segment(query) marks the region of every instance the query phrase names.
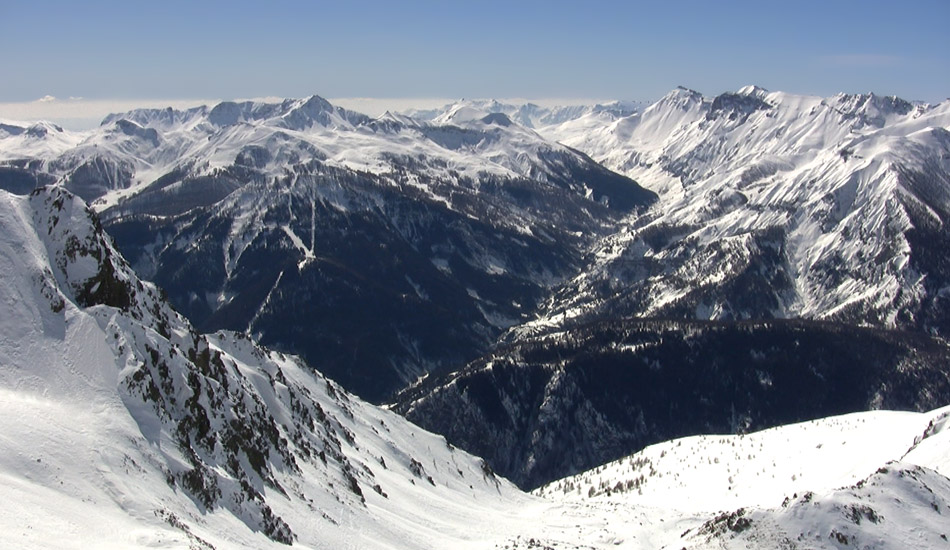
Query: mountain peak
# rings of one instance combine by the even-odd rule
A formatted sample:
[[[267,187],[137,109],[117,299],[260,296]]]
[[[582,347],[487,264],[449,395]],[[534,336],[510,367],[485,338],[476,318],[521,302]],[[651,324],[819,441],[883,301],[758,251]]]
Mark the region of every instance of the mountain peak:
[[[677,95],[698,96],[702,96],[701,93],[693,89],[680,85],[679,85],[667,95]]]
[[[879,95],[873,92],[858,94],[839,93],[833,97],[840,103],[852,105],[856,108],[865,108],[872,107],[901,114],[905,114],[911,110],[913,106],[912,103],[895,95]]]
[[[316,125],[327,127],[332,125],[355,126],[369,122],[370,117],[335,106],[321,96],[313,95],[306,99],[298,101],[295,106],[291,108],[289,112],[281,117],[289,129],[304,130]]]
[[[25,133],[30,136],[36,138],[44,138],[51,133],[63,133],[64,131],[62,127],[46,121],[41,121],[33,124],[27,128],[26,127]]]
[[[737,91],[737,94],[756,97],[762,100],[768,94],[768,90],[762,87],[755,85],[748,85],[741,88]]]
[[[889,118],[904,116],[910,113],[914,108],[914,104],[896,96],[882,96],[871,92],[860,94],[853,94],[839,93],[826,102],[837,111],[850,118],[856,118],[858,127],[869,127],[882,128],[886,125]]]
[[[713,119],[723,114],[727,116],[729,120],[744,120],[747,116],[756,111],[769,109],[772,107],[768,102],[764,100],[764,94],[758,94],[753,90],[749,90],[747,86],[738,93],[725,92],[714,98],[707,116],[707,120]],[[742,93],[742,90],[746,90],[750,93]]]
[[[697,104],[702,103],[704,99],[703,95],[699,92],[682,86],[678,86],[664,96],[651,107],[663,105],[672,105],[677,106],[685,110],[691,106]]]
[[[334,113],[334,106],[323,98],[317,95],[312,95],[309,98],[295,102],[294,106],[282,117],[288,127],[292,129],[302,130],[317,124],[321,126],[328,126]]]
[[[386,123],[394,123],[407,126],[418,126],[419,123],[414,118],[387,110],[387,111],[378,117],[375,121]]]
[[[0,377],[4,415],[25,420],[5,432],[0,444],[3,456],[30,457],[0,466],[4,494],[19,492],[27,479],[30,493],[44,496],[17,504],[20,517],[37,517],[54,506],[77,518],[95,509],[158,540],[198,540],[202,548],[216,547],[191,532],[243,541],[234,547],[263,548],[271,541],[288,545],[298,540],[306,547],[340,546],[357,535],[355,519],[372,518],[375,510],[420,509],[436,490],[457,503],[475,492],[479,497],[518,498],[519,493],[505,481],[488,474],[483,462],[445,444],[442,438],[419,430],[394,414],[364,404],[295,358],[271,352],[238,333],[200,334],[165,302],[156,286],[140,280],[112,244],[86,203],[61,187],[39,187],[27,198],[0,192],[0,227],[7,239],[0,249],[0,302],[12,309],[1,318]],[[406,547],[424,547],[401,522],[390,522],[376,531],[389,540],[410,540]],[[57,547],[61,536],[46,523],[31,535],[29,547]],[[80,529],[79,539],[103,541],[104,534]],[[56,471],[56,478],[32,474],[42,471]],[[12,539],[6,528],[0,546]]]
[[[244,112],[243,106],[247,105],[247,103],[239,104],[233,101],[222,101],[213,107],[208,114],[209,121],[216,126],[222,127],[234,125],[241,120]]]
[[[99,127],[107,127],[122,119],[131,121],[143,127],[166,129],[182,126],[204,117],[208,114],[209,106],[201,105],[182,110],[175,109],[171,107],[159,108],[141,108],[122,113],[112,113],[103,118]]]
[[[330,111],[334,109],[334,106],[328,101],[319,95],[313,94],[302,101],[301,107],[313,112],[317,112]]]
[[[456,125],[473,121],[478,120],[490,114],[483,106],[473,101],[463,99],[450,106],[445,112],[434,119],[435,123],[443,125]]]

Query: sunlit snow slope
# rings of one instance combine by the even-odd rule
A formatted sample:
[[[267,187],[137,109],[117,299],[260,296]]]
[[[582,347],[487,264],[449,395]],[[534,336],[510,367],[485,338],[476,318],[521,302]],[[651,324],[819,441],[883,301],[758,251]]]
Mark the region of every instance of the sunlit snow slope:
[[[29,548],[149,547],[260,548],[281,542],[317,548],[462,547],[481,541],[510,509],[532,500],[489,472],[478,459],[447,446],[444,439],[415,428],[400,417],[360,402],[294,358],[266,351],[236,334],[199,335],[161,299],[154,286],[137,279],[100,230],[83,201],[55,187],[22,198],[0,191],[0,226],[5,237],[0,243],[0,358],[0,468],[2,545]]]
[[[947,294],[950,283],[950,267],[943,252],[950,242],[950,101],[931,106],[872,94],[807,97],[749,87],[712,98],[680,87],[643,111],[622,118],[591,114],[537,130],[542,134],[587,153],[607,167],[633,177],[662,197],[647,216],[638,217],[594,248],[588,268],[557,291],[539,320],[520,333],[584,318],[630,315],[705,319],[806,318],[947,333],[949,326]]]
[[[536,493],[558,502],[584,502],[593,507],[611,509],[629,525],[616,528],[618,546],[636,548],[660,547],[653,534],[675,532],[679,540],[661,539],[670,548],[939,548],[947,545],[950,528],[945,516],[950,512],[950,430],[946,430],[950,411],[946,408],[929,413],[868,412],[836,417],[744,435],[698,436],[655,445],[628,457],[537,489]],[[652,531],[636,529],[629,517],[651,523]],[[704,515],[708,518],[697,525],[694,520]]]

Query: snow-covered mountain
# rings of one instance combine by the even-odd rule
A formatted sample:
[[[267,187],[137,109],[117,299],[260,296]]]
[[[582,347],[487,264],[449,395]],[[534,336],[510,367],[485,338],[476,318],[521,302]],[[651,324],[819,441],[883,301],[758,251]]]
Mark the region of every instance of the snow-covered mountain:
[[[0,139],[0,156],[7,159],[0,186],[19,190],[54,180],[91,201],[139,274],[160,284],[176,307],[202,330],[230,329],[254,334],[262,343],[320,361],[329,376],[364,396],[378,401],[430,371],[457,366],[482,354],[503,330],[531,318],[536,306],[553,284],[574,274],[591,241],[610,232],[620,217],[644,208],[656,197],[629,179],[606,170],[581,153],[549,141],[500,113],[447,126],[390,114],[374,119],[344,110],[315,97],[272,103],[226,103],[187,110],[141,110],[105,118],[100,128],[81,137],[77,145],[49,157],[41,148],[33,155]]]
[[[618,518],[653,520],[646,533],[628,527],[628,532],[615,535],[617,544],[631,547],[708,548],[940,548],[947,544],[946,512],[950,509],[950,466],[948,418],[950,413],[946,408],[926,414],[875,412],[841,416],[744,435],[690,437],[651,446],[641,452],[538,489],[535,493],[560,502],[583,502],[593,507],[611,507]],[[717,508],[723,510],[698,525],[690,520]],[[680,534],[677,543],[655,535],[672,531]]]
[[[30,123],[0,119],[0,139],[3,145],[1,154],[4,160],[14,158],[39,158],[57,155],[77,145],[82,139],[81,134],[68,131],[57,125],[47,122],[38,122]]]
[[[0,387],[4,426],[1,439],[4,541],[24,547],[150,547],[157,544],[196,547],[268,547],[268,540],[314,547],[355,545],[441,547],[444,520],[429,513],[434,507],[451,510],[477,523],[485,512],[465,514],[466,499],[521,498],[509,484],[491,475],[480,460],[447,446],[442,438],[419,430],[396,415],[366,405],[295,358],[263,349],[237,333],[202,335],[167,305],[154,285],[140,281],[118,253],[84,202],[60,188],[42,188],[23,198],[0,191],[0,225],[5,236],[0,251],[4,280],[0,287]],[[475,534],[450,520],[446,523],[462,540]]]
[[[486,351],[505,330],[507,342],[600,319],[643,317],[716,320],[802,318],[948,335],[950,266],[943,251],[950,246],[950,102],[928,106],[870,94],[813,98],[748,87],[713,98],[679,88],[647,108],[625,103],[554,108],[466,99],[434,111],[369,118],[334,106],[317,96],[274,103],[230,102],[183,111],[143,110],[107,117],[100,129],[77,136],[51,128],[33,131],[10,122],[0,134],[0,186],[21,191],[55,180],[91,200],[137,270],[166,289],[172,302],[203,330],[226,328],[255,334],[266,344],[325,360],[327,374],[375,401],[429,372],[456,367]],[[650,187],[661,199],[645,211],[653,196],[575,150]]]
[[[602,104],[580,104],[543,107],[531,102],[505,102],[492,99],[462,99],[439,108],[423,110],[417,109],[405,111],[403,114],[414,119],[445,124],[456,124],[481,119],[491,114],[501,113],[506,115],[513,121],[525,127],[534,129],[543,134],[549,127],[553,127],[585,117],[605,121],[611,121],[637,113],[649,105],[640,102],[628,101],[615,101]]]
[[[432,378],[399,396],[397,409],[464,448],[485,456],[497,469],[528,488],[674,436],[754,428],[879,406],[886,393],[893,407],[919,409],[937,406],[946,398],[950,268],[945,252],[950,243],[950,102],[930,106],[871,94],[812,98],[748,87],[710,99],[682,87],[638,113],[615,116],[592,112],[535,130],[638,180],[661,197],[647,212],[629,217],[592,248],[579,274],[559,286],[541,306],[536,319],[511,328],[494,351],[455,374]],[[478,116],[490,108],[511,109],[491,103],[463,102],[442,110],[442,118]],[[933,351],[922,370],[901,367],[924,349]],[[775,319],[811,319],[830,323],[779,322]],[[712,319],[723,324],[698,325],[690,321]],[[783,371],[790,386],[774,382]],[[909,331],[890,333],[853,327]]]
[[[710,99],[690,89],[677,89],[643,111],[606,124],[587,116],[538,130],[546,136],[583,151],[608,167],[637,179],[662,197],[646,216],[638,216],[593,249],[587,268],[553,295],[536,323],[518,331],[531,333],[572,320],[623,316],[725,319],[806,318],[949,334],[950,265],[944,252],[950,241],[950,101],[931,106],[873,94],[806,97],[748,87]]]
[[[502,178],[529,178],[553,185],[562,185],[567,181],[578,187],[571,189],[599,200],[611,199],[627,208],[633,206],[623,192],[613,197],[596,182],[573,177],[572,170],[591,163],[576,152],[544,139],[526,126],[515,124],[491,109],[476,117],[444,117],[434,122],[388,113],[376,119],[335,106],[318,96],[277,102],[227,102],[180,111],[170,109],[142,109],[106,117],[98,128],[89,132],[70,132],[43,122],[26,128],[18,122],[0,125],[0,163],[58,177],[70,190],[91,201],[99,212],[141,191],[165,189],[172,184],[187,185],[192,178],[213,177],[236,167],[253,167],[263,176],[277,176],[293,165],[319,160],[331,166],[384,175],[405,167],[402,162],[412,163],[412,171],[432,179],[493,177]],[[90,171],[98,172],[97,186],[90,183]],[[521,107],[554,116],[548,109]],[[596,107],[622,113],[623,107]],[[576,107],[583,113],[592,110],[587,107]],[[649,192],[639,195],[649,201]]]
[[[803,548],[837,548],[842,538],[875,548],[933,548],[947,535],[942,516],[950,505],[948,411],[925,413],[864,413],[741,436],[693,438],[655,445],[632,457],[526,495],[492,472],[485,463],[391,413],[360,401],[292,356],[264,349],[241,334],[200,334],[166,303],[156,287],[137,278],[82,200],[59,187],[43,187],[24,197],[0,191],[0,271],[0,387],[3,428],[0,438],[0,546],[38,548],[280,548],[287,544],[303,548],[668,548],[749,545],[804,538]]]

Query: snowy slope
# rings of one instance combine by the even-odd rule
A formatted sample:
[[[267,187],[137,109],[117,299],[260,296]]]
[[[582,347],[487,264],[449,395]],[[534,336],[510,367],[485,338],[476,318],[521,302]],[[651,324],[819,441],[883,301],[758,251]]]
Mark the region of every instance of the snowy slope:
[[[139,280],[99,227],[90,209],[74,195],[54,186],[21,197],[0,191],[0,272],[0,415],[5,421],[0,432],[0,546],[32,548],[280,548],[286,542],[302,548],[653,548],[703,545],[716,528],[718,510],[773,501],[790,489],[822,491],[836,484],[851,483],[893,457],[934,470],[889,465],[883,481],[870,480],[862,503],[901,529],[916,536],[880,548],[929,547],[942,532],[933,512],[898,515],[888,504],[892,495],[901,496],[910,512],[947,502],[948,435],[946,410],[926,414],[866,413],[744,436],[682,440],[646,449],[663,475],[649,478],[642,501],[629,492],[584,497],[545,489],[544,496],[524,494],[494,474],[480,461],[394,414],[361,402],[293,357],[264,349],[234,333],[200,334],[166,304],[154,286]],[[677,482],[677,475],[691,460],[707,485],[718,487],[727,472],[749,471],[734,482],[738,496],[695,498],[694,488]],[[764,537],[801,528],[811,508],[790,518],[757,509],[749,514]],[[570,483],[627,481],[639,461],[611,464]],[[872,517],[864,508],[848,508],[851,496],[836,494],[819,501],[832,503],[851,516]],[[861,539],[881,522],[867,521],[838,531]],[[791,449],[809,450],[797,465],[788,461]],[[782,458],[774,483],[769,481],[770,462]],[[682,449],[694,451],[677,464],[672,457]],[[737,448],[752,457],[735,462]],[[923,485],[934,492],[925,501]]]
[[[494,113],[502,113],[520,125],[546,133],[547,129],[585,117],[613,121],[621,117],[632,115],[646,107],[643,103],[631,101],[615,101],[602,104],[585,104],[542,106],[531,102],[511,101],[500,101],[493,99],[462,99],[435,109],[422,110],[416,109],[406,111],[402,114],[415,119],[443,124],[457,124],[479,119]]]
[[[529,129],[531,120],[522,118],[529,126],[493,123],[480,118],[444,117],[432,123],[389,113],[375,119],[334,106],[317,96],[276,102],[227,102],[180,111],[169,109],[143,109],[107,116],[97,130],[75,134],[43,123],[27,128],[11,123],[0,126],[0,162],[35,161],[30,170],[56,175],[87,200],[102,198],[95,205],[100,211],[152,184],[164,185],[190,177],[211,176],[234,165],[253,166],[264,176],[276,176],[294,164],[317,160],[332,166],[383,174],[411,159],[416,175],[431,178],[496,176],[501,177],[529,177],[546,181],[564,177],[556,171],[562,167],[548,160],[552,154],[578,159],[576,152],[542,138]]]
[[[0,160],[6,160],[36,157],[51,157],[62,153],[70,148],[74,147],[82,141],[84,134],[80,132],[71,132],[51,123],[45,122],[27,123],[0,119]]]
[[[946,479],[949,451],[944,427],[948,413],[946,408],[928,413],[869,412],[835,417],[743,435],[691,437],[655,445],[628,457],[538,489],[535,493],[556,502],[587,502],[591,506],[613,508],[618,514],[652,509],[653,528],[669,533],[679,528],[678,541],[666,540],[670,548],[839,548],[853,546],[864,548],[934,548],[946,544],[947,526],[945,515],[950,508],[950,480]],[[628,533],[618,536],[618,544],[649,548],[649,538],[627,525]],[[709,518],[697,524],[691,520],[703,517]],[[927,452],[919,450],[929,441]]]
[[[637,217],[593,249],[588,267],[552,298],[539,322],[527,332],[570,319],[627,315],[709,319],[797,317],[946,332],[948,328],[946,289],[950,287],[950,266],[940,258],[948,242],[950,207],[950,101],[931,106],[873,94],[806,97],[748,87],[710,99],[690,89],[677,89],[643,111],[605,124],[583,117],[539,130],[541,134],[583,151],[608,167],[637,179],[662,197],[648,215]]]
[[[2,193],[0,220],[6,237],[0,247],[4,283],[0,285],[2,366],[0,387],[4,426],[0,439],[5,543],[34,548],[191,546],[196,547],[267,547],[269,540],[294,541],[307,547],[441,547],[447,538],[460,544],[477,539],[485,521],[497,521],[492,506],[529,501],[509,484],[486,472],[479,460],[447,446],[443,439],[415,428],[397,416],[363,404],[293,358],[264,350],[236,334],[199,335],[161,300],[153,286],[139,281],[105,238],[82,202],[60,189],[43,189],[26,198]],[[487,501],[476,513],[466,501]]]
[[[704,511],[776,504],[792,494],[828,490],[855,483],[889,461],[901,459],[923,432],[932,418],[945,411],[938,410],[933,413],[874,411],[838,416],[741,435],[703,435],[674,440],[648,447],[642,451],[579,475],[555,482],[537,490],[537,494],[556,494],[573,485],[565,494],[565,498],[643,499],[649,503],[689,511]],[[682,499],[682,493],[688,490],[696,492],[688,499]],[[923,464],[933,468],[934,464],[928,461]]]

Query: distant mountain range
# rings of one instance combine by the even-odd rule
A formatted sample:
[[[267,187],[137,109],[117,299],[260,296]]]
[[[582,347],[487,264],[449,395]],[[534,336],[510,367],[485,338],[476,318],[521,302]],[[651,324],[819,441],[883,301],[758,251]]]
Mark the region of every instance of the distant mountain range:
[[[97,130],[76,134],[46,123],[0,125],[0,308],[0,410],[8,421],[0,436],[2,544],[59,549],[67,540],[83,546],[230,548],[302,546],[560,548],[656,547],[931,548],[946,543],[948,411],[841,413],[883,408],[931,410],[950,402],[946,242],[950,103],[932,106],[873,96],[797,97],[750,87],[714,98],[679,89],[650,107],[616,104],[558,110],[468,100],[435,112],[370,118],[335,107],[318,97],[274,103],[227,103],[185,111],[143,110],[108,117]],[[400,390],[394,409],[446,436],[436,436],[350,394],[345,387],[378,402]],[[822,417],[830,418],[758,432],[762,428]],[[537,491],[523,493],[500,474]]]
[[[454,125],[431,124],[392,114],[375,119],[337,108],[317,96],[278,103],[227,103],[185,111],[143,110],[107,117],[99,129],[77,137],[56,129],[37,137],[27,132],[8,132],[0,148],[6,158],[2,186],[22,192],[39,183],[55,181],[90,201],[138,273],[159,283],[175,306],[203,330],[227,329],[248,332],[267,345],[299,353],[358,394],[379,401],[428,372],[457,366],[485,352],[504,329],[531,319],[551,285],[575,274],[588,247],[628,214],[642,211],[657,198],[626,177],[608,171],[583,154],[553,142],[497,113]]]
[[[490,458],[496,469],[527,488],[594,466],[651,443],[687,434],[732,432],[874,407],[925,409],[948,401],[947,334],[950,317],[950,264],[944,251],[950,249],[950,101],[934,106],[872,95],[805,98],[748,87],[713,98],[679,88],[647,108],[630,115],[595,109],[575,119],[539,129],[539,133],[586,152],[606,166],[637,179],[660,196],[646,213],[628,217],[590,249],[577,275],[556,285],[535,319],[510,328],[495,350],[453,375],[428,380],[399,396],[397,409],[421,425],[445,434],[453,443]],[[477,105],[448,105],[445,116],[474,110]],[[782,371],[795,389],[783,388],[777,373]]]

